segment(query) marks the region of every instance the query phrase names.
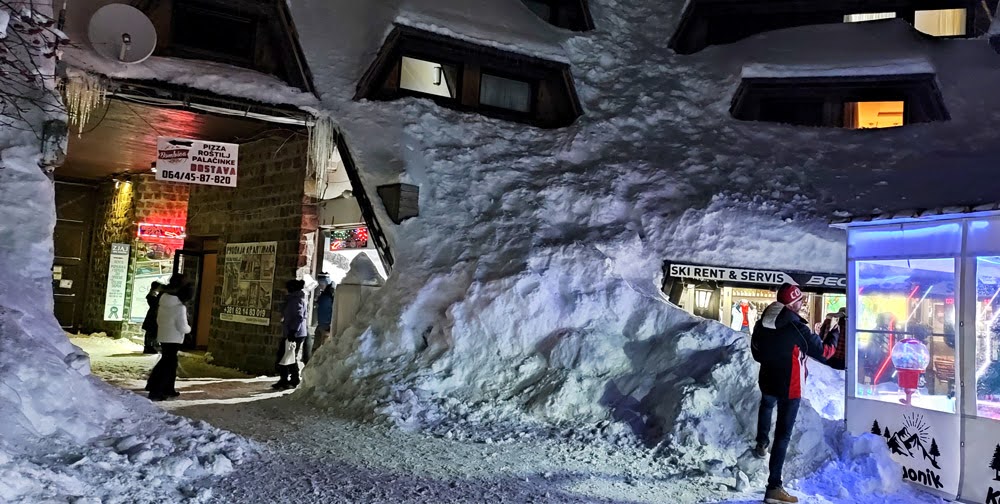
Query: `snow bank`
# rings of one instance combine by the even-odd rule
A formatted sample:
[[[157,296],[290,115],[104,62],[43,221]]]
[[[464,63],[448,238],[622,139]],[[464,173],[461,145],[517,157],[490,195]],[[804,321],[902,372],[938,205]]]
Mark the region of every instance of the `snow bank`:
[[[39,140],[44,122],[66,118],[43,113],[41,108],[26,106],[20,118],[4,117],[5,125],[0,131],[0,283],[0,437],[0,502],[152,502],[157,495],[182,497],[200,478],[227,473],[254,450],[247,442],[209,426],[166,415],[142,398],[114,391],[90,375],[89,356],[70,343],[53,314],[52,274],[55,215],[54,187],[45,169]],[[54,105],[56,97],[50,84],[55,62],[39,58],[34,60],[47,87],[32,85],[15,95]],[[51,8],[42,2],[31,3],[36,12],[51,14]],[[10,92],[8,79],[0,92]],[[13,50],[15,57],[28,57]],[[48,138],[47,145],[59,144]]]
[[[827,143],[843,146],[813,129],[797,139],[820,138],[819,151],[802,154],[778,148],[790,127],[738,123],[728,118],[728,100],[745,62],[705,65],[669,55],[644,33],[674,21],[681,5],[639,1],[591,2],[601,29],[584,35],[566,35],[555,58],[570,61],[586,113],[574,126],[549,132],[436,107],[430,100],[351,103],[353,68],[367,68],[380,42],[362,38],[350,27],[359,20],[389,29],[406,8],[373,13],[344,0],[300,3],[291,6],[326,107],[342,125],[368,188],[403,180],[420,186],[420,216],[388,229],[396,266],[383,288],[365,304],[356,324],[324,344],[304,371],[305,383],[297,396],[348,414],[384,418],[404,428],[493,441],[550,432],[658,447],[679,467],[716,471],[744,464],[757,417],[756,364],[750,359],[745,336],[689,315],[668,303],[660,291],[663,260],[676,259],[738,266],[840,272],[845,262],[842,232],[831,230],[817,209],[834,207],[812,180],[813,170],[827,174]],[[811,470],[835,453],[823,436],[825,417],[836,417],[844,407],[822,396],[837,388],[835,375],[824,377],[813,408],[804,408],[795,443],[797,471]],[[488,40],[493,36],[461,1],[441,1],[435,12],[447,11],[448,29],[469,40]],[[344,33],[329,29],[325,9],[335,9],[348,24]]]

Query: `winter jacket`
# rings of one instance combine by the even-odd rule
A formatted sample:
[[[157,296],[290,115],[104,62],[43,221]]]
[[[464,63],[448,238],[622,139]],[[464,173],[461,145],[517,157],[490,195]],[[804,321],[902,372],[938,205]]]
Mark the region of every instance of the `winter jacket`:
[[[333,289],[325,289],[319,296],[317,300],[317,324],[329,330],[332,323],[332,321],[334,298]]]
[[[192,330],[187,321],[187,311],[185,306],[175,295],[164,293],[160,298],[157,316],[157,322],[158,328],[157,339],[161,344],[166,343],[180,344],[184,342],[184,336]]]
[[[149,307],[141,327],[144,331],[154,333],[157,331],[157,324],[158,310],[160,294],[158,293],[150,293],[146,295],[146,300]]]
[[[804,319],[780,303],[776,302],[768,306],[752,332],[751,341],[752,358],[761,364],[759,375],[759,386],[762,393],[780,398],[801,399],[803,382],[805,381],[806,360],[809,356],[823,363],[836,351],[836,340],[826,346],[818,336],[810,331]]]
[[[288,294],[283,314],[283,329],[284,337],[289,338],[305,338],[307,335],[306,321],[307,317],[307,309],[305,301],[305,293],[302,291],[297,291]]]

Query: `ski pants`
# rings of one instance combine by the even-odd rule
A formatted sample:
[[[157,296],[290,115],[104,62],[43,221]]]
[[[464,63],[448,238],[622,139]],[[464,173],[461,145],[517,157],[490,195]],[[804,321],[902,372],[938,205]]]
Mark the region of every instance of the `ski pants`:
[[[801,399],[790,399],[762,394],[758,413],[757,442],[764,446],[768,445],[774,408],[777,407],[777,421],[775,425],[774,442],[770,452],[768,488],[772,489],[782,486],[782,471],[794,424],[796,420]]]

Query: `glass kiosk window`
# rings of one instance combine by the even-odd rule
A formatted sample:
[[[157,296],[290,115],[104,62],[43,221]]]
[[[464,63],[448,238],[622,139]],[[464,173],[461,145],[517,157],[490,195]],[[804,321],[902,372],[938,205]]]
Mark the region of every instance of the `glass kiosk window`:
[[[976,348],[977,412],[979,417],[1000,419],[1000,295],[1000,256],[978,257],[976,263],[977,271],[976,276],[977,292],[976,315]]]
[[[947,412],[956,412],[954,399],[956,343],[955,311],[955,258],[858,261],[856,267],[857,312],[855,316],[857,363],[857,397],[889,402],[904,402],[917,407]]]

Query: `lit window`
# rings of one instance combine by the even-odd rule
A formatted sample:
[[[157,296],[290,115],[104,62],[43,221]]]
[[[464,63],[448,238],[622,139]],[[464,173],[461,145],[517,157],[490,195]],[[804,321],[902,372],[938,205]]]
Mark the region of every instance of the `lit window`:
[[[400,83],[400,88],[430,95],[453,98],[457,97],[457,79],[458,71],[456,67],[403,56],[401,64]]]
[[[480,93],[480,104],[495,107],[526,113],[531,111],[532,93],[532,87],[530,83],[496,76],[484,73],[481,78]]]
[[[1000,256],[977,257],[977,295],[976,350],[977,408],[978,416],[1000,420],[1000,302]]]
[[[907,402],[918,408],[955,413],[955,388],[956,323],[955,260],[951,258],[857,261],[857,315],[855,319],[857,362],[857,397],[894,403]]]
[[[914,26],[917,30],[929,35],[942,37],[963,36],[966,34],[966,9],[958,9],[924,10],[915,12],[914,21]]]
[[[852,23],[863,22],[896,18],[896,12],[883,12],[881,13],[867,13],[844,15],[844,23]]]
[[[844,128],[853,129],[888,128],[902,126],[904,122],[904,101],[880,101],[878,102],[852,102],[845,104],[844,113]]]

